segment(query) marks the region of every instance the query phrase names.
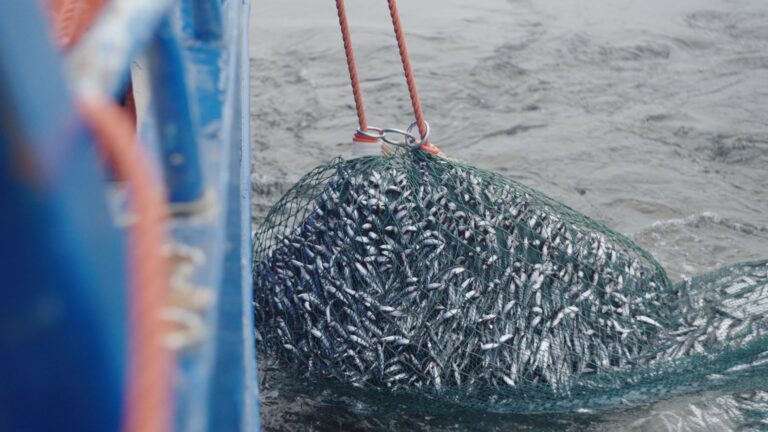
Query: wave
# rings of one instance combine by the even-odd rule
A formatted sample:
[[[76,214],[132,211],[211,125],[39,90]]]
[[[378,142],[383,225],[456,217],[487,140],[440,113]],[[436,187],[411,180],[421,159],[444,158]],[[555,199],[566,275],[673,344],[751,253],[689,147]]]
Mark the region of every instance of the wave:
[[[651,226],[637,233],[635,237],[650,233],[662,233],[674,227],[684,227],[701,228],[706,225],[716,225],[742,234],[761,236],[768,233],[768,226],[753,224],[748,222],[744,222],[721,216],[714,212],[707,211],[697,214],[693,214],[683,218],[676,218],[654,222]]]

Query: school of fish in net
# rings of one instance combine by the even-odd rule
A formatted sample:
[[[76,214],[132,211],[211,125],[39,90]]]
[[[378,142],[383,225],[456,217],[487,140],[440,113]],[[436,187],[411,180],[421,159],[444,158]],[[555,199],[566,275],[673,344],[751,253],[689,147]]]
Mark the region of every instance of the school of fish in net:
[[[634,242],[560,203],[503,176],[421,152],[399,152],[393,155],[333,161],[310,172],[274,206],[254,237],[254,272],[257,345],[262,353],[278,358],[309,376],[334,379],[358,386],[422,394],[496,411],[530,412],[598,408],[651,401],[704,388],[741,388],[764,384],[768,362],[768,263],[747,263],[673,285],[660,265]]]

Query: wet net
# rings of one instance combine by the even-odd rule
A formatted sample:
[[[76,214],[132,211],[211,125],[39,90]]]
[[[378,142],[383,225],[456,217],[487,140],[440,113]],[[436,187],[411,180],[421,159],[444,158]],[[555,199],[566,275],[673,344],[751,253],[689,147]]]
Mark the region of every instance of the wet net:
[[[254,236],[254,272],[257,345],[263,354],[278,358],[308,376],[336,379],[357,386],[420,394],[498,412],[531,412],[592,409],[647,402],[706,388],[739,388],[765,382],[768,321],[762,318],[768,310],[767,263],[744,264],[674,286],[654,258],[627,238],[560,203],[503,176],[419,151],[331,162],[309,172],[274,206]]]

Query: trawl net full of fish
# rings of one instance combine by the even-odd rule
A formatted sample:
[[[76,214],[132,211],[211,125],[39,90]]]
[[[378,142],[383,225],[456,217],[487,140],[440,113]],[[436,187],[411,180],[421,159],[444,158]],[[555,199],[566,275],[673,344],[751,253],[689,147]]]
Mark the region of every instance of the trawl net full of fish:
[[[492,410],[524,412],[608,407],[629,402],[645,402],[702,388],[731,385],[761,369],[766,347],[764,319],[745,319],[744,302],[725,298],[761,297],[767,278],[764,263],[720,274],[722,291],[705,283],[672,285],[658,262],[631,241],[567,207],[505,177],[417,151],[333,162],[309,173],[277,203],[255,235],[254,270],[258,346],[265,354],[277,357],[311,376],[331,377],[353,385],[425,394]],[[694,286],[709,286],[707,296],[695,293]],[[742,291],[731,289],[741,283]]]

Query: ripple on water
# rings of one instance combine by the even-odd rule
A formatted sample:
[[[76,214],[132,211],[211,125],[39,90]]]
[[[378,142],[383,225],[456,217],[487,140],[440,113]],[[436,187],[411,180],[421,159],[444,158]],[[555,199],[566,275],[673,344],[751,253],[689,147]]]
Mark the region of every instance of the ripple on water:
[[[723,217],[714,212],[705,212],[684,217],[654,222],[650,227],[635,234],[632,238],[646,249],[655,251],[655,257],[664,264],[669,276],[675,280],[686,278],[737,262],[762,259],[766,257],[765,249],[768,242],[768,226],[762,226]]]

